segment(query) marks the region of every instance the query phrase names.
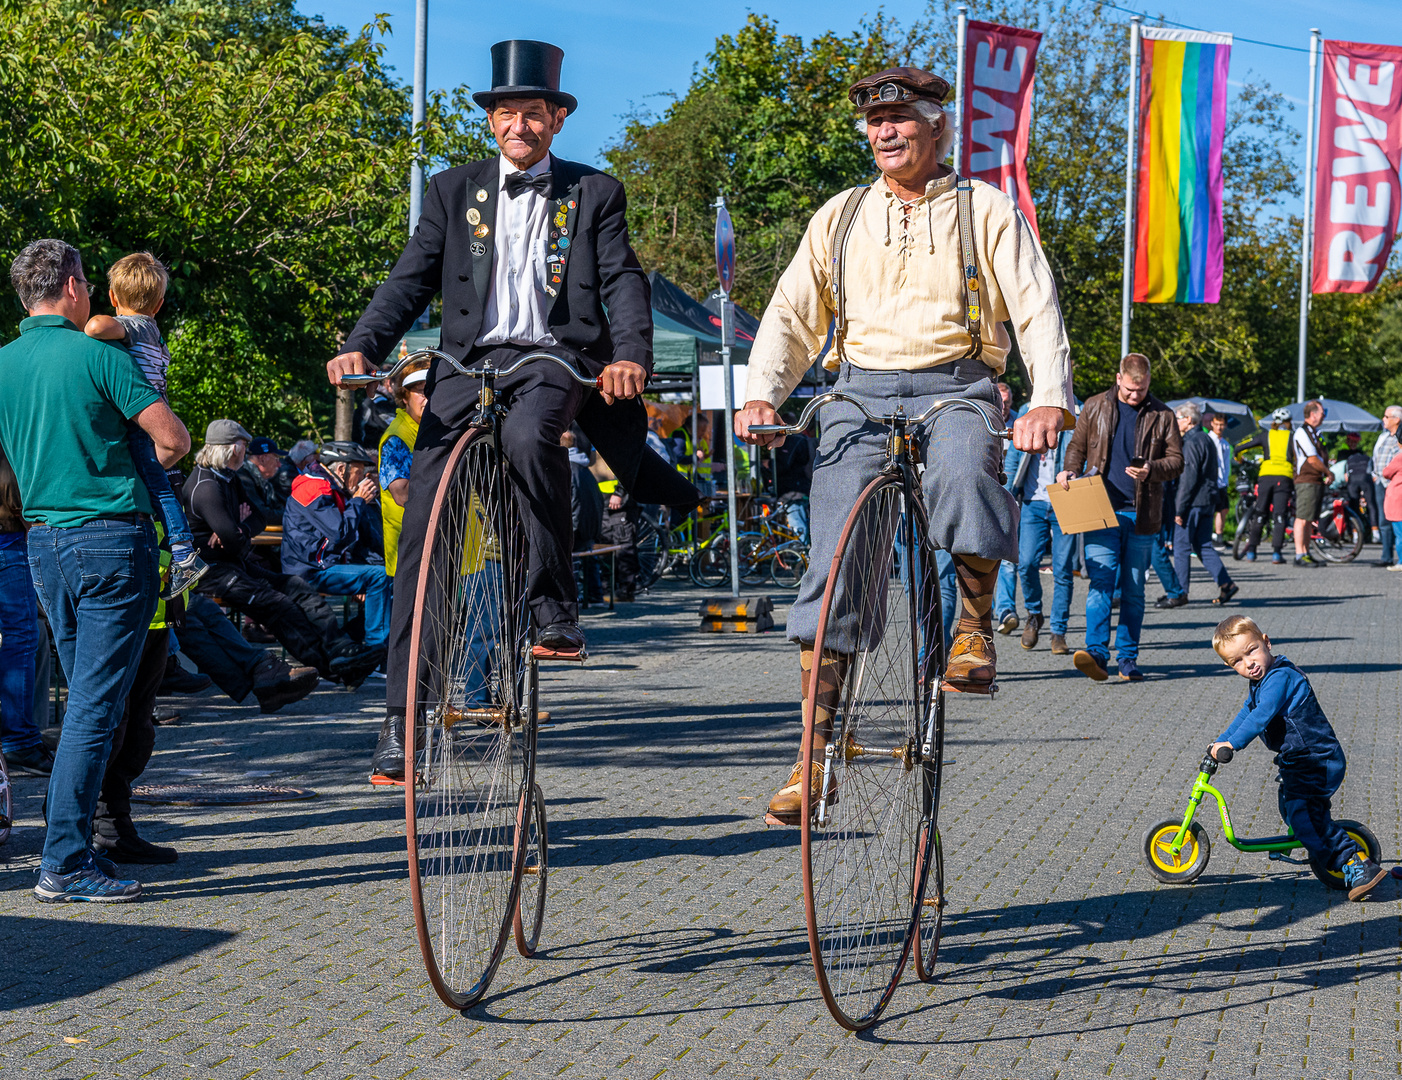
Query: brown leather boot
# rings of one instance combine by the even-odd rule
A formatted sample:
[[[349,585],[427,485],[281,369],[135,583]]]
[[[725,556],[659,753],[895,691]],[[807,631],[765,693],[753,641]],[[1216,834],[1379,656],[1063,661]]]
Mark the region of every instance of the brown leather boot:
[[[976,631],[959,634],[954,639],[944,678],[946,686],[950,689],[963,692],[990,693],[994,691],[996,675],[996,652],[991,635]]]
[[[1043,617],[1039,614],[1030,614],[1021,637],[1021,647],[1028,650],[1034,649],[1037,644]]]
[[[813,770],[810,811],[816,803],[822,784],[822,752],[832,737],[833,725],[850,657],[842,654],[831,653],[824,655],[815,672],[815,655],[811,645],[800,645],[801,689],[805,717],[811,685],[816,681],[814,728]],[[803,811],[802,788],[803,762],[801,758],[793,767],[788,782],[773,795],[767,807],[766,820],[770,824],[799,825]]]
[[[1065,640],[1065,636],[1061,634],[1052,633],[1049,638],[1051,652],[1055,655],[1069,655],[1071,651]]]

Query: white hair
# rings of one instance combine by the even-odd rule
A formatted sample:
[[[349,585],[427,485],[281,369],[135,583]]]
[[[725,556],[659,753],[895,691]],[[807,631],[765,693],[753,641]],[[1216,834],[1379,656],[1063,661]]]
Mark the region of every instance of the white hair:
[[[1202,414],[1200,408],[1196,403],[1190,401],[1186,401],[1175,408],[1175,414],[1179,417],[1186,420],[1192,425],[1196,425],[1200,423]]]
[[[299,469],[307,459],[317,452],[316,444],[309,440],[303,439],[294,443],[288,452],[288,459]]]
[[[207,443],[195,454],[195,464],[202,467],[220,470],[228,470],[238,453],[240,443],[244,440],[237,440],[231,443],[219,444],[211,444]]]
[[[1384,411],[1384,415],[1393,417],[1402,420],[1402,405],[1388,405]]]
[[[937,160],[942,161],[947,157],[953,145],[956,135],[953,119],[944,107],[928,99],[918,98],[901,103],[911,105],[931,126],[935,126],[939,117],[943,117],[945,122],[943,130],[937,142],[936,150]],[[866,135],[868,127],[867,115],[863,113],[858,115],[855,120],[855,128],[859,133]]]

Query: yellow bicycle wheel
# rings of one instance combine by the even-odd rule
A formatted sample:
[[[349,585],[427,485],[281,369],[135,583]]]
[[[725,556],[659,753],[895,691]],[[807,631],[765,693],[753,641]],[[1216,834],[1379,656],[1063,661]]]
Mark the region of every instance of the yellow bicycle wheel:
[[[1344,829],[1365,855],[1376,863],[1382,860],[1382,852],[1381,845],[1373,832],[1363,823],[1348,819],[1335,819],[1335,824]],[[1312,870],[1319,880],[1332,889],[1343,890],[1347,888],[1342,871],[1331,870],[1322,860],[1311,857],[1309,861]]]
[[[1172,845],[1182,825],[1182,817],[1164,819],[1151,826],[1144,836],[1143,851],[1151,873],[1160,881],[1171,884],[1192,883],[1204,870],[1210,857],[1210,841],[1208,835],[1196,822],[1192,823],[1181,848],[1176,854],[1172,849]]]

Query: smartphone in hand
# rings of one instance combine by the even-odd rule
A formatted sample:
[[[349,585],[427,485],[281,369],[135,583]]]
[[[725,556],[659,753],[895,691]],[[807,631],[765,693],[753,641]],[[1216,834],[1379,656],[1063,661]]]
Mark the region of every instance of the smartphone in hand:
[[[1145,467],[1147,463],[1144,458],[1136,456],[1131,458],[1130,463],[1130,467],[1135,468],[1141,468]]]

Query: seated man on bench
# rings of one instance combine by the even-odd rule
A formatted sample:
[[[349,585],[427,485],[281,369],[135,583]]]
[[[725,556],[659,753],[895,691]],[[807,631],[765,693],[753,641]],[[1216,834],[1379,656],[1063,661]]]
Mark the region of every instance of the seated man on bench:
[[[369,649],[384,651],[389,633],[391,582],[383,564],[378,484],[366,473],[376,462],[373,453],[348,440],[325,443],[317,454],[326,473],[305,473],[295,478],[284,512],[281,560],[283,573],[301,577],[323,594],[364,595],[364,643]]]

